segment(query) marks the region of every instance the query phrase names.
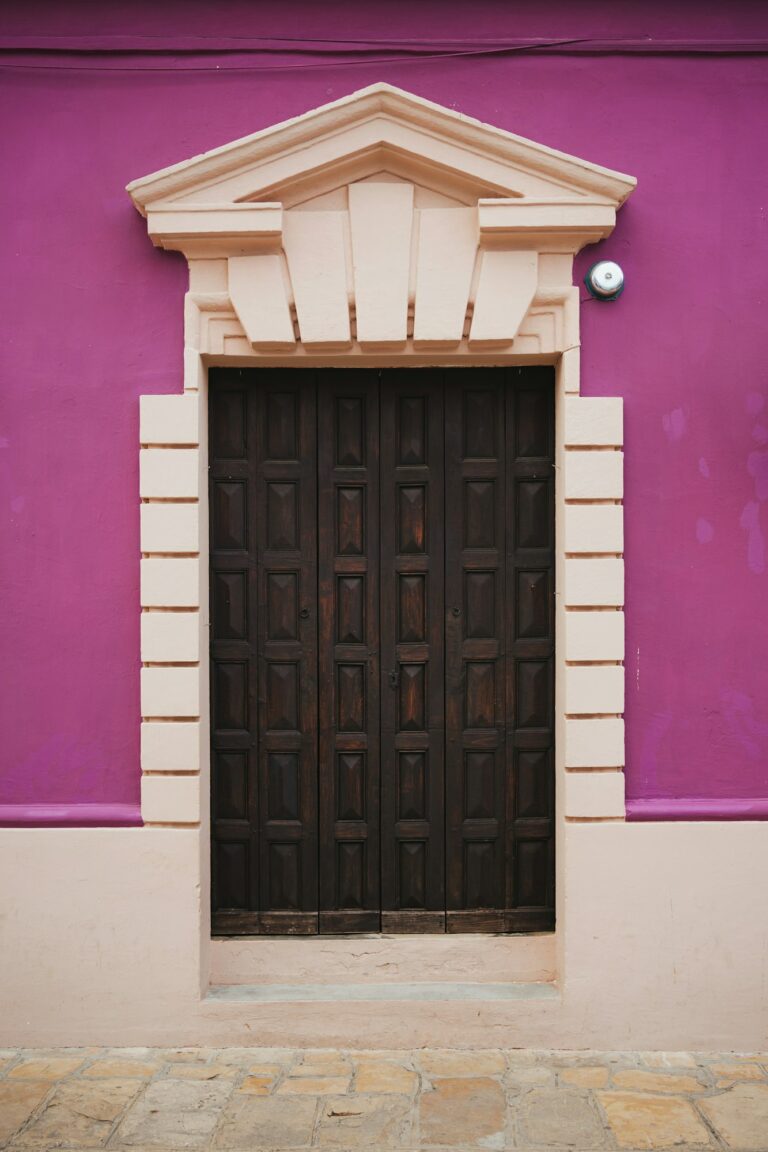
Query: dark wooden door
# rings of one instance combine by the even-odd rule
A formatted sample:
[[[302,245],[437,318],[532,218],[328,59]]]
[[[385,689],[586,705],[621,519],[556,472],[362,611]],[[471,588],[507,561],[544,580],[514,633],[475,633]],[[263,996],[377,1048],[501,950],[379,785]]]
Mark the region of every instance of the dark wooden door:
[[[216,934],[245,933],[531,931],[554,925],[553,730],[554,566],[553,373],[549,368],[384,371],[213,370],[210,391],[210,467],[213,928]]]

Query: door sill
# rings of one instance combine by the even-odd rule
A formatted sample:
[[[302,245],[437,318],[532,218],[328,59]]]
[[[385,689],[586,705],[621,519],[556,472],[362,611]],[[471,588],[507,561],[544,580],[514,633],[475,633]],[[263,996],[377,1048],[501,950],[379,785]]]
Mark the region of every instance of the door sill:
[[[210,944],[209,984],[214,987],[287,985],[388,984],[395,980],[405,984],[441,983],[470,984],[481,982],[493,985],[539,984],[554,981],[557,975],[557,937],[555,933],[517,935],[449,934],[409,935],[372,933],[357,935],[298,937],[237,937],[213,939]]]
[[[208,1002],[250,1003],[331,1002],[366,1001],[384,1002],[483,1001],[540,1000],[556,1000],[561,996],[555,983],[403,982],[374,984],[279,984],[210,986],[204,999]]]

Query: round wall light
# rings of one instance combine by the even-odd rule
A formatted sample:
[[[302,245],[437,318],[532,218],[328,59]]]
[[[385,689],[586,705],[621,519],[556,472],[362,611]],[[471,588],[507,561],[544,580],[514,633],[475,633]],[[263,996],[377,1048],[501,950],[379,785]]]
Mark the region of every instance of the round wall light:
[[[607,301],[617,299],[624,290],[625,283],[623,270],[618,264],[612,261],[601,261],[592,266],[589,270],[584,281],[590,293],[594,298]]]

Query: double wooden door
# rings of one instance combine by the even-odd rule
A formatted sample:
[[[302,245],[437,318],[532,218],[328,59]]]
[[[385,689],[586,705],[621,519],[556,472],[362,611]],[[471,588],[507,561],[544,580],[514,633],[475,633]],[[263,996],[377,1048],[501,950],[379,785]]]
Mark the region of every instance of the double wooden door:
[[[528,931],[552,928],[554,921],[553,822],[553,642],[554,572],[553,373],[549,368],[418,370],[214,370],[210,377],[210,533],[213,925],[215,934],[291,933]]]

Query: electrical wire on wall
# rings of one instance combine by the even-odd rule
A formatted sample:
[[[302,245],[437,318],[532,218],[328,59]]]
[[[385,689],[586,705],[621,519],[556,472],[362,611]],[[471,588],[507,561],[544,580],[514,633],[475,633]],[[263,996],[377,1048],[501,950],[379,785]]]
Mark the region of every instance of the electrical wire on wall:
[[[226,72],[282,72],[388,64],[424,63],[466,57],[502,57],[520,54],[641,55],[755,55],[768,54],[768,40],[735,40],[731,41],[658,39],[646,34],[635,38],[598,39],[585,37],[515,40],[465,40],[333,39],[282,37],[226,37],[216,40],[200,37],[186,37],[180,41],[159,37],[121,37],[90,37],[88,45],[74,37],[9,37],[0,47],[0,68],[73,71],[217,73]],[[324,58],[274,62],[236,58],[276,56]],[[152,63],[159,56],[174,57],[173,62]],[[127,63],[141,57],[148,62]],[[205,63],[190,63],[197,58]],[[221,57],[221,64],[211,57]]]

